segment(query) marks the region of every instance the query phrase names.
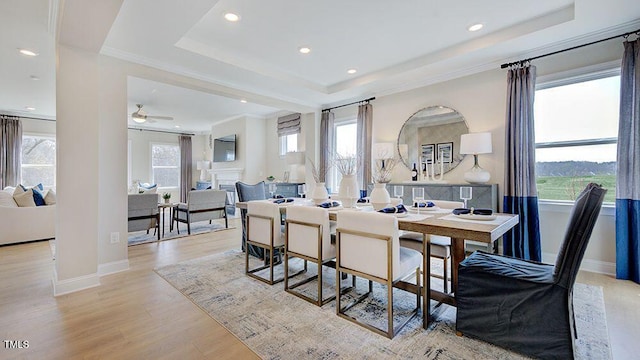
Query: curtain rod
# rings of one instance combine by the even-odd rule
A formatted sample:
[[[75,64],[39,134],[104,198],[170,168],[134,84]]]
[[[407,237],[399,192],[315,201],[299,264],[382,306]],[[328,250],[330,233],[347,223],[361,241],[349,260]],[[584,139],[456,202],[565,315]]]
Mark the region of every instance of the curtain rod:
[[[57,120],[53,119],[39,118],[33,117],[29,117],[17,115],[1,114],[0,115],[2,116],[6,116],[17,117],[23,119],[38,120],[45,121],[49,121],[54,122]]]
[[[328,108],[322,110],[322,112],[329,111],[334,109],[343,107],[347,106],[364,102],[369,102],[376,99],[374,98],[376,97],[372,97],[370,98],[350,103],[337,106]]]
[[[614,39],[620,37],[627,37],[633,34],[640,36],[640,29],[637,30],[618,35],[609,37],[607,38],[576,46],[561,50],[556,51],[549,53],[533,57],[517,61],[503,64],[501,65],[501,69],[503,69],[513,65],[521,64],[533,60],[549,56],[568,51],[588,46],[602,42]]]
[[[144,131],[153,132],[166,133],[179,135],[194,136],[196,135],[193,133],[176,132],[172,131],[164,130],[146,129],[133,127],[128,127],[128,130],[133,130]]]

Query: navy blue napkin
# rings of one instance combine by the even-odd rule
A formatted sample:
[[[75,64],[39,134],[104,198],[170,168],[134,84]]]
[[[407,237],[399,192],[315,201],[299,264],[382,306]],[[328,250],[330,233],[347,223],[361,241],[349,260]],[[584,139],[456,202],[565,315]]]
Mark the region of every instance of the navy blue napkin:
[[[366,203],[368,202],[367,199],[363,198],[361,198],[357,200],[357,203]]]
[[[377,212],[388,213],[405,213],[408,211],[407,210],[403,204],[400,204],[394,207],[387,207],[380,210]]]
[[[277,204],[281,204],[286,202],[286,203],[295,201],[293,200],[295,199],[289,198],[286,199],[280,198],[273,200],[273,203]]]
[[[414,207],[433,207],[436,205],[433,202],[429,201],[425,202],[422,202],[418,204],[416,203],[414,203]]]
[[[333,201],[334,202],[327,202],[317,205],[318,207],[327,208],[337,207],[341,205],[337,202]]]
[[[280,194],[276,194],[272,197],[275,199],[283,199],[284,197],[284,196]]]
[[[473,208],[469,209],[465,208],[457,208],[452,211],[454,215],[458,215],[469,214],[473,213],[475,215],[492,215],[493,213],[494,212],[490,209],[482,208]]]

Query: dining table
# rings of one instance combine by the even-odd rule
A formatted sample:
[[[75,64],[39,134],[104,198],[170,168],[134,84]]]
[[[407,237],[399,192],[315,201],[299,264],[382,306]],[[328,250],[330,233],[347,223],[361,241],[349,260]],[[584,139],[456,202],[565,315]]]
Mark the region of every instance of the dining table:
[[[388,215],[398,217],[398,226],[399,230],[416,232],[424,234],[423,249],[423,254],[429,254],[429,235],[439,235],[451,238],[451,269],[452,293],[446,293],[430,288],[430,257],[423,255],[423,271],[422,284],[414,284],[407,282],[399,282],[396,287],[415,292],[416,286],[420,287],[423,298],[423,326],[426,330],[430,319],[429,298],[456,307],[455,294],[458,282],[458,266],[465,257],[465,241],[470,240],[492,244],[499,239],[508,231],[518,224],[520,217],[516,214],[494,213],[490,216],[467,214],[463,216],[452,214],[451,209],[427,208],[417,208],[407,207],[408,211],[404,213],[392,213]],[[336,221],[340,211],[374,211],[373,207],[366,203],[362,204],[358,203],[355,208],[345,208],[340,205],[328,208],[330,221]],[[287,206],[316,206],[311,199],[294,198],[293,201],[279,203],[282,212],[286,211]],[[247,202],[237,202],[236,206],[241,209],[247,209]],[[426,289],[431,289],[427,295]],[[261,201],[274,201],[272,200],[257,200]]]

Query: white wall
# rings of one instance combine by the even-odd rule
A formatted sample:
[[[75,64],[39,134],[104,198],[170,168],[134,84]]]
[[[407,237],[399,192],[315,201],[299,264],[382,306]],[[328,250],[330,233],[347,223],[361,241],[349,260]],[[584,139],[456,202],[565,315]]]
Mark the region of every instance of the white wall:
[[[23,134],[42,135],[49,135],[55,137],[56,131],[56,121],[43,120],[25,119],[23,117],[22,122]]]

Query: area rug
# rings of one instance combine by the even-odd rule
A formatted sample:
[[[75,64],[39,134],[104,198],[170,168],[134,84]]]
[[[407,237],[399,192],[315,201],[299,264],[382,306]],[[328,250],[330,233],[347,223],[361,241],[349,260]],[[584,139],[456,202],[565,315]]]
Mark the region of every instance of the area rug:
[[[208,221],[196,222],[191,224],[191,235],[199,234],[209,232],[227,230],[224,225],[224,220],[214,220],[210,225]],[[130,246],[153,242],[157,241],[157,236],[152,229],[148,233],[145,231],[132,232],[128,234],[128,245]],[[180,223],[180,233],[178,234],[177,230],[174,226],[173,232],[169,230],[169,224],[165,224],[165,231],[163,237],[161,233],[160,241],[188,236],[186,224]],[[228,230],[235,227],[229,226]]]
[[[271,286],[245,276],[244,271],[244,254],[237,251],[230,251],[155,269],[157,273],[236,336],[263,359],[383,359],[388,358],[419,359],[525,359],[523,356],[481,341],[455,335],[455,308],[445,305],[435,308],[435,319],[427,330],[422,329],[422,320],[415,317],[393,340],[381,336],[337,316],[334,301],[321,308],[311,304],[284,291],[282,283]],[[577,283],[574,290],[574,301],[578,334],[576,359],[610,359],[611,355],[606,324],[602,288]],[[374,298],[355,311],[357,316],[362,316],[371,320],[382,316],[384,290],[374,285]],[[401,317],[403,312],[415,305],[415,296],[399,290],[394,292],[394,308]],[[327,285],[335,281],[335,271],[328,268],[326,276]],[[314,288],[313,282],[308,288],[300,291],[307,292]],[[314,269],[310,266],[309,273],[313,274]]]

